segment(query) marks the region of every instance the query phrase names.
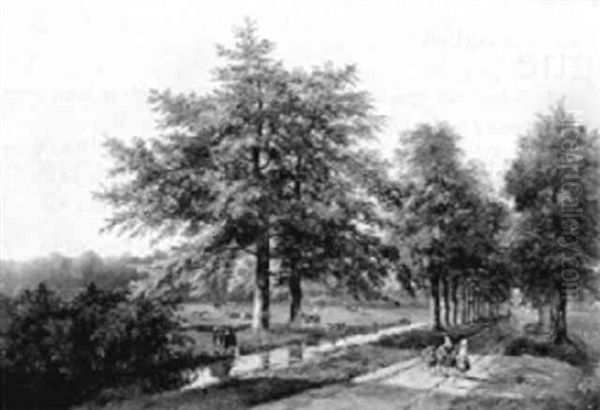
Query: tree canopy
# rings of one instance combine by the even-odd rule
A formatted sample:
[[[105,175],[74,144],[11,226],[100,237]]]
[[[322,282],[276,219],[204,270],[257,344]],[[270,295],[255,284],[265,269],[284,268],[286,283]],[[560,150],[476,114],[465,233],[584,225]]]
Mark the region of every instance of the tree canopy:
[[[593,286],[595,281],[593,270],[598,261],[600,240],[598,218],[600,214],[600,145],[597,131],[590,131],[565,109],[564,104],[559,103],[547,114],[539,115],[533,126],[519,141],[518,155],[506,176],[506,191],[512,197],[518,216],[512,255],[518,262],[519,282],[526,296],[538,306],[551,306],[552,326],[555,342],[567,341],[566,307],[568,299]]]
[[[337,68],[329,64],[309,70],[299,69],[289,70],[273,57],[274,44],[258,37],[254,25],[248,22],[235,33],[234,48],[218,47],[218,54],[226,63],[215,70],[215,89],[203,95],[192,93],[174,95],[170,90],[151,92],[150,101],[159,116],[160,137],[148,139],[137,138],[130,145],[113,138],[107,144],[115,163],[112,173],[118,180],[97,195],[113,206],[114,212],[106,227],[136,234],[155,232],[161,237],[180,234],[201,239],[198,264],[208,264],[211,257],[234,258],[237,252],[251,253],[256,259],[254,328],[269,327],[269,286],[272,258],[283,258],[285,267],[298,276],[307,271],[306,262],[317,258],[307,257],[306,252],[333,257],[338,261],[353,255],[357,242],[367,243],[366,233],[357,231],[356,222],[369,222],[375,219],[372,202],[357,190],[361,166],[359,148],[372,138],[381,120],[373,112],[369,96],[356,88],[357,79],[355,66]],[[325,245],[323,236],[313,234],[326,231],[337,238]],[[326,250],[336,243],[336,254]]]

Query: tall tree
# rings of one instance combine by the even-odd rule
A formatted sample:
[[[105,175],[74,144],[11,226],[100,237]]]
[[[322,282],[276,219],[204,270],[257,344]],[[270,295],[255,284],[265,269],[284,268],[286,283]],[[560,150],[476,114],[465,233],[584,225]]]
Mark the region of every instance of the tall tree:
[[[160,237],[181,233],[195,237],[211,229],[206,242],[214,254],[232,247],[250,252],[256,256],[254,328],[269,328],[269,303],[270,247],[272,215],[277,207],[278,166],[276,162],[278,138],[270,122],[278,116],[278,100],[281,96],[282,64],[272,59],[273,43],[257,38],[253,25],[248,24],[235,32],[236,44],[232,49],[218,47],[218,53],[227,63],[216,70],[217,89],[201,97],[195,94],[174,95],[168,90],[163,92],[153,91],[149,99],[161,118],[160,127],[162,135],[149,141],[137,138],[131,146],[113,138],[107,143],[115,164],[111,174],[121,179],[97,195],[114,207],[115,211],[108,222],[107,228],[118,228],[137,234],[157,230]]]
[[[589,130],[564,109],[564,103],[559,103],[547,114],[539,116],[533,127],[519,141],[518,154],[506,176],[506,190],[513,197],[516,210],[520,213],[512,256],[520,263],[519,280],[527,296],[539,305],[550,305],[553,339],[556,344],[568,341],[566,310],[569,296],[574,296],[593,282],[593,267],[597,262],[599,255],[600,236],[598,218],[600,214],[600,149],[598,132]]]
[[[342,238],[350,242],[363,236],[347,235],[348,230],[353,230],[356,223],[371,219],[373,204],[367,198],[361,197],[359,190],[367,185],[360,175],[365,166],[358,158],[363,157],[358,149],[372,139],[382,119],[374,115],[369,95],[363,91],[357,90],[357,75],[355,66],[336,68],[327,64],[310,70],[296,69],[288,73],[288,99],[283,110],[290,114],[281,125],[279,132],[286,137],[286,150],[282,154],[282,160],[286,165],[286,184],[282,185],[280,195],[284,198],[276,244],[276,255],[281,258],[291,297],[290,320],[295,322],[300,311],[302,295],[301,278],[336,273],[332,266],[333,259],[342,257],[337,253],[332,255],[330,243]]]
[[[175,95],[168,91],[151,93],[150,101],[161,118],[160,127],[162,135],[149,141],[136,139],[131,146],[114,139],[107,142],[116,165],[111,173],[120,179],[97,195],[116,208],[107,226],[138,234],[156,231],[160,237],[183,234],[190,237],[190,242],[199,245],[184,265],[189,268],[200,265],[224,266],[220,261],[235,258],[238,252],[251,253],[255,258],[253,328],[268,328],[271,261],[281,256],[279,244],[289,242],[293,232],[289,227],[301,223],[310,212],[324,208],[330,198],[340,198],[341,192],[348,191],[351,183],[343,178],[346,163],[351,159],[351,145],[370,136],[376,126],[367,94],[354,90],[357,72],[353,66],[337,69],[329,65],[308,72],[301,70],[286,70],[281,62],[272,58],[274,43],[257,37],[255,26],[249,21],[235,33],[236,42],[233,48],[218,47],[218,53],[227,63],[215,71],[216,90],[201,96],[194,93]],[[302,254],[289,258],[296,273]]]

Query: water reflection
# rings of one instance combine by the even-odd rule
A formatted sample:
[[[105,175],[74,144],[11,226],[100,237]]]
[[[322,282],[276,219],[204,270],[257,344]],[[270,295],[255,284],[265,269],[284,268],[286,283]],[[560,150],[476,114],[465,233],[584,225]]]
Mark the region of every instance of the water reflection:
[[[210,373],[213,377],[218,379],[223,380],[227,379],[231,374],[233,366],[234,368],[235,357],[232,356],[221,361],[214,363],[209,366]]]
[[[301,345],[294,345],[289,347],[289,356],[290,354],[289,361],[291,363],[295,363],[303,361],[305,345],[303,344]]]
[[[302,344],[296,344],[258,353],[231,357],[193,371],[190,379],[190,383],[181,390],[186,390],[205,387],[219,383],[233,377],[241,377],[257,370],[271,370],[285,368],[294,364],[310,360],[331,351],[351,346],[375,342],[383,337],[398,334],[427,326],[420,322],[419,324],[405,325],[382,329],[373,333],[356,335],[332,341],[323,342],[319,345],[309,346]]]

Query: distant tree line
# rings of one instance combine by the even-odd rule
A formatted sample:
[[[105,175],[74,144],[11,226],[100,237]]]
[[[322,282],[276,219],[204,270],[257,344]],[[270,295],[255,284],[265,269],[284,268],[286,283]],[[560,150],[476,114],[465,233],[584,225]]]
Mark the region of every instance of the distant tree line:
[[[99,288],[106,290],[125,289],[132,282],[145,278],[147,274],[144,268],[164,256],[159,253],[143,258],[131,256],[125,256],[104,258],[92,251],[88,251],[77,257],[69,257],[54,253],[47,257],[43,257],[21,262],[10,261],[4,260],[0,261],[0,293],[9,296],[15,296],[27,289],[31,289],[43,282],[48,287],[63,294],[74,294],[92,282]]]

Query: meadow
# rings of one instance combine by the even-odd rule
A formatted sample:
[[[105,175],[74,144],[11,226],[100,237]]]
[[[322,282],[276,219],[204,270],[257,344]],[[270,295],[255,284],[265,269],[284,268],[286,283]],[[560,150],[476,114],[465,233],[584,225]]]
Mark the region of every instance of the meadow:
[[[421,299],[407,300],[403,306],[397,307],[387,302],[374,302],[359,304],[341,299],[333,299],[329,302],[313,303],[307,304],[307,311],[314,312],[320,315],[321,324],[288,325],[288,304],[278,303],[272,305],[272,325],[269,331],[255,332],[250,328],[251,318],[244,318],[243,313],[251,312],[251,303],[227,303],[217,308],[211,303],[191,302],[182,304],[180,314],[184,321],[188,336],[193,338],[194,353],[200,355],[210,355],[213,351],[211,328],[217,325],[226,325],[236,327],[240,353],[244,354],[266,350],[289,344],[315,344],[323,340],[333,340],[348,335],[371,332],[377,329],[399,324],[426,322],[428,315],[427,302]],[[201,316],[198,312],[205,312]]]
[[[235,410],[254,408],[276,410],[293,408],[314,409],[323,408],[325,397],[331,408],[347,408],[351,405],[359,406],[371,403],[378,408],[392,408],[399,403],[424,403],[432,409],[474,409],[484,408],[500,410],[517,409],[596,409],[600,403],[600,378],[597,370],[600,341],[600,317],[597,310],[589,306],[569,310],[572,337],[587,346],[587,362],[574,367],[564,359],[527,355],[505,356],[502,350],[518,337],[536,338],[523,331],[523,323],[507,319],[455,327],[448,331],[455,337],[469,337],[472,354],[489,354],[494,350],[498,366],[486,385],[463,397],[434,391],[421,391],[399,387],[385,387],[375,383],[356,385],[351,383],[352,379],[417,357],[424,346],[440,343],[443,333],[430,330],[415,330],[402,335],[387,338],[379,342],[337,351],[318,360],[282,369],[257,371],[249,377],[231,380],[219,386],[182,392],[170,392],[123,401],[107,403],[103,408],[113,410],[134,409],[205,409],[224,408]],[[341,306],[330,307],[330,312],[338,312],[341,318],[345,313]],[[510,397],[509,390],[520,389],[521,398]],[[422,313],[415,310],[416,317]],[[96,408],[88,406],[80,409]]]

